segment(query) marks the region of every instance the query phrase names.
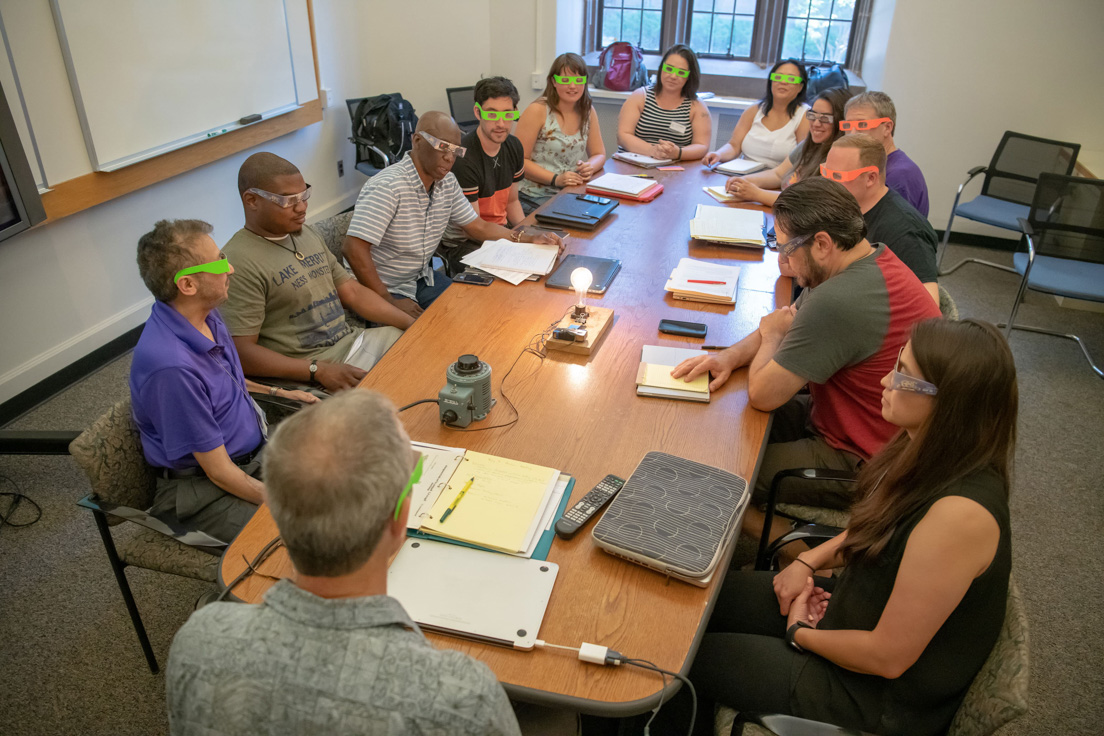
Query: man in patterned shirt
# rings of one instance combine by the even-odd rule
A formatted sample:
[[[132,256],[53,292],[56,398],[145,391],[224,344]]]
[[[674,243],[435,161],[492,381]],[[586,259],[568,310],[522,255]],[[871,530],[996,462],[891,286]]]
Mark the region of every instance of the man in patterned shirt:
[[[344,245],[344,253],[358,281],[412,317],[418,317],[452,282],[441,270],[434,271],[430,264],[447,226],[451,223],[462,229],[470,239],[477,241],[504,239],[562,245],[560,238],[554,234],[526,235],[480,218],[464,194],[451,170],[456,159],[465,155],[466,149],[461,144],[461,133],[453,118],[441,112],[430,111],[420,118],[413,140],[413,148],[404,159],[369,179],[360,193]]]
[[[397,600],[387,596],[388,561],[404,542],[410,499],[402,492],[417,458],[390,402],[378,392],[348,391],[284,420],[274,435],[264,461],[267,501],[295,569],[293,579],[276,582],[258,606],[214,602],[195,613],[174,637],[166,677],[170,729],[173,734],[254,733],[513,736],[520,732],[508,699],[489,667],[459,652],[433,648]]]

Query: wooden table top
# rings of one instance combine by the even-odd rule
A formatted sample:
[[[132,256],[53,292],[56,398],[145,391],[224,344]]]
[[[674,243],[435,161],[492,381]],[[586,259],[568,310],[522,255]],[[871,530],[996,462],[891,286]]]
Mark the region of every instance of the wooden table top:
[[[687,163],[683,172],[648,171],[666,188],[651,204],[624,202],[593,233],[571,232],[566,252],[620,258],[624,265],[606,293],[587,302],[616,310],[614,323],[590,357],[550,351],[544,360],[522,352],[531,339],[559,319],[574,301],[574,294],[527,281],[516,287],[497,280],[490,287],[456,284],[445,291],[368,374],[361,386],[383,392],[398,406],[438,395],[447,365],[462,354],[473,353],[492,367],[492,389],[499,403],[472,430],[506,423],[516,415],[503,398],[503,378],[517,359],[504,391],[517,410],[517,422],[508,427],[465,433],[441,426],[435,405],[417,405],[400,416],[414,440],[465,448],[556,468],[576,476],[572,504],[610,472],[627,479],[647,451],[663,451],[722,468],[753,481],[770,416],[748,406],[746,368],[736,373],[708,404],[636,396],[635,379],[643,344],[693,347],[702,341],[658,333],[661,317],[706,323],[708,344],[731,344],[755,329],[762,315],[789,300],[790,279],[780,277],[774,252],[712,245],[689,239],[689,224],[697,204],[717,204],[701,187],[725,181],[696,163]],[[539,635],[546,642],[571,646],[590,641],[683,674],[689,667],[722,574],[703,590],[601,552],[588,532],[592,525],[569,541],[555,539],[548,559],[561,567]],[[640,713],[653,707],[664,686],[658,674],[627,667],[600,667],[579,662],[573,653],[552,649],[517,651],[428,633],[435,646],[460,650],[487,663],[515,698],[612,716]],[[677,301],[662,290],[672,269],[684,256],[742,266],[736,306]],[[221,585],[233,580],[277,532],[267,507],[262,507],[227,551],[220,570]],[[235,598],[256,603],[273,579],[252,574],[234,589]],[[292,566],[281,548],[259,568],[273,578],[290,576]],[[606,171],[641,174],[640,169],[611,160]]]

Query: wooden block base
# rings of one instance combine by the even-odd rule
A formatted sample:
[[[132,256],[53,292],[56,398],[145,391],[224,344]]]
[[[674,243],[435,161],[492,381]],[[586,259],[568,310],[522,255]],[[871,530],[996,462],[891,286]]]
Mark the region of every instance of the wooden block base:
[[[613,321],[614,309],[594,306],[589,306],[589,315],[586,322],[587,336],[585,340],[569,342],[568,341],[549,338],[546,343],[547,350],[558,350],[571,353],[589,355]],[[569,315],[562,320],[556,327],[567,327],[577,322]]]

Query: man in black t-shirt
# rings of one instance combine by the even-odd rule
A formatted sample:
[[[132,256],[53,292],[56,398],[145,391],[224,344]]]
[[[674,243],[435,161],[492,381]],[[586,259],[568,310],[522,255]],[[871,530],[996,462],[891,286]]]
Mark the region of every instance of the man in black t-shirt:
[[[842,137],[833,144],[824,163],[822,174],[842,184],[858,201],[868,230],[867,237],[871,243],[885,243],[916,275],[938,305],[939,300],[936,263],[937,236],[929,222],[902,196],[887,186],[885,178],[886,154],[882,144],[865,134],[857,134]]]
[[[482,219],[507,227],[516,226],[525,216],[518,197],[518,185],[524,174],[524,155],[522,143],[511,133],[518,116],[519,92],[509,79],[498,76],[479,80],[474,89],[474,112],[479,122],[478,128],[462,138],[461,145],[468,149],[464,157],[457,158],[452,170],[464,194],[473,205]],[[449,225],[437,253],[446,261],[447,272],[451,275],[464,269],[459,259],[480,246],[467,239],[463,230]]]

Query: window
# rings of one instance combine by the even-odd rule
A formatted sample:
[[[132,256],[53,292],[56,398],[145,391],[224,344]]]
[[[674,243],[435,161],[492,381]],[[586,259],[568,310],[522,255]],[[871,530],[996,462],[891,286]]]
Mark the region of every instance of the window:
[[[587,0],[584,46],[586,52],[598,50],[616,41],[628,41],[641,47],[645,52],[658,53],[675,43],[686,43],[702,58],[749,61],[769,66],[782,58],[794,57],[812,63],[834,60],[855,71],[860,71],[871,0]]]

